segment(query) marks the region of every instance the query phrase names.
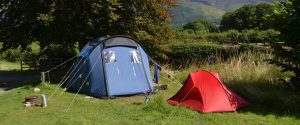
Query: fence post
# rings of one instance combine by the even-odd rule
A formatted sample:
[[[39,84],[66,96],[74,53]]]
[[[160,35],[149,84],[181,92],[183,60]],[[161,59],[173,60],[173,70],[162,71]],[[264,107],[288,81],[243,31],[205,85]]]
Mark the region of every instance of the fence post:
[[[41,72],[41,81],[44,82],[45,82],[45,72]]]
[[[21,71],[23,71],[23,64],[22,63],[23,61],[21,59]]]

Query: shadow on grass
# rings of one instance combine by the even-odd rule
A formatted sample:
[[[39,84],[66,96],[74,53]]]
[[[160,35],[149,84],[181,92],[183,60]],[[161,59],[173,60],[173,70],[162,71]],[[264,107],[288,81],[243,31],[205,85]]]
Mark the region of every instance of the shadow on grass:
[[[248,84],[243,84],[229,85],[232,89],[244,98],[250,102],[249,106],[241,109],[237,112],[246,113],[252,113],[263,116],[272,115],[276,117],[292,117],[298,119],[300,119],[300,95],[294,91],[293,91],[289,88],[274,84],[270,84],[250,83],[246,83]]]
[[[40,77],[39,73],[35,71],[23,71],[15,70],[11,70],[9,71],[0,71],[0,91],[5,91],[16,88],[23,86],[28,85],[36,86],[40,81],[39,82]]]

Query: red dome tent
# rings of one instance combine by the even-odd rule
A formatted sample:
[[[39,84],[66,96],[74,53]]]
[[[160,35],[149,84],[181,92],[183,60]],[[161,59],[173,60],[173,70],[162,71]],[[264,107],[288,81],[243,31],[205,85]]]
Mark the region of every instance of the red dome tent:
[[[248,102],[243,99],[224,85],[220,79],[218,73],[209,72],[200,70],[202,71],[200,71],[194,72],[190,74],[186,82],[179,92],[168,100],[169,104],[182,106],[193,109],[200,112],[217,112],[234,111],[249,104]]]

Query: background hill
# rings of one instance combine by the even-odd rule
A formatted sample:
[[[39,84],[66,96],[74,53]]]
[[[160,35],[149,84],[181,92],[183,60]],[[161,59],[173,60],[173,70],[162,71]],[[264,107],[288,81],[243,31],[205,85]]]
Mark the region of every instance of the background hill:
[[[181,26],[185,24],[190,21],[201,18],[217,24],[220,22],[222,15],[229,11],[230,11],[234,10],[246,4],[258,4],[262,2],[266,2],[270,3],[276,0],[181,0],[177,6],[172,9],[174,16],[172,23],[173,23],[173,26]]]

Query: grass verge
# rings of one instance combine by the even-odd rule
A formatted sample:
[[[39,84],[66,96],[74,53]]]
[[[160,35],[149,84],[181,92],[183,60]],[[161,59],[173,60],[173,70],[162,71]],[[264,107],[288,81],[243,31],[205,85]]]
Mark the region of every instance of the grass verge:
[[[30,124],[34,125],[47,124],[51,125],[62,124],[81,124],[83,125],[96,124],[172,124],[184,125],[197,124],[228,124],[232,125],[237,124],[300,124],[300,118],[298,102],[300,97],[294,92],[283,86],[277,82],[276,78],[288,76],[293,74],[287,73],[281,73],[279,68],[273,65],[268,64],[264,61],[256,60],[256,57],[249,55],[244,55],[224,62],[220,62],[216,64],[210,64],[194,65],[186,69],[176,70],[166,69],[180,81],[183,82],[190,71],[194,71],[200,69],[219,72],[221,76],[227,85],[252,103],[250,106],[234,112],[220,113],[199,113],[182,107],[167,105],[166,100],[172,96],[180,89],[180,85],[176,84],[173,80],[166,79],[167,75],[162,73],[161,83],[168,84],[168,89],[152,96],[150,104],[144,105],[144,96],[137,96],[125,97],[109,100],[105,100],[94,98],[87,98],[82,94],[78,95],[71,107],[70,104],[76,94],[65,92],[61,89],[50,99],[48,99],[48,108],[25,108],[22,103],[24,97],[34,95],[40,96],[43,93],[49,96],[55,89],[56,85],[50,84],[28,85],[0,94],[0,124],[4,125],[23,124]],[[32,92],[34,87],[39,87],[42,91],[38,93]],[[68,112],[66,109],[69,108]]]

